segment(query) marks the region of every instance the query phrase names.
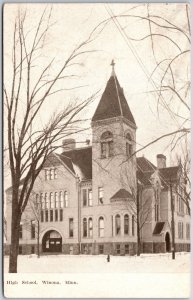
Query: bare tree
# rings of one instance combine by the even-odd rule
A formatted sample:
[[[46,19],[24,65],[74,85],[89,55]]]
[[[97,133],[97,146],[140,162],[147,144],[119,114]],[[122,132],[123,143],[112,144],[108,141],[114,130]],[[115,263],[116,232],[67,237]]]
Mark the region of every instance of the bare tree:
[[[76,76],[69,73],[69,67],[81,63],[77,60],[86,54],[94,52],[94,50],[84,48],[94,40],[94,32],[83,42],[76,47],[57,71],[54,71],[54,59],[45,65],[45,61],[42,62],[42,54],[45,44],[46,37],[52,24],[51,21],[51,15],[52,9],[45,8],[40,17],[39,21],[28,30],[27,24],[28,18],[27,11],[19,11],[15,21],[13,34],[12,71],[4,82],[5,113],[7,117],[7,122],[5,125],[7,129],[9,160],[11,174],[12,192],[12,201],[11,239],[9,263],[9,273],[17,273],[17,260],[19,244],[19,228],[22,215],[29,200],[35,181],[43,167],[46,159],[57,147],[57,142],[62,138],[71,134],[85,130],[81,124],[82,119],[81,113],[86,106],[93,100],[96,94],[82,101],[78,99],[70,102],[57,112],[53,113],[49,120],[42,125],[41,117],[44,112],[45,106],[50,96],[62,90],[56,85],[59,81]]]
[[[190,133],[190,49],[191,45],[190,12],[190,8],[189,4],[184,4],[180,7],[173,5],[172,15],[167,12],[171,12],[166,3],[161,7],[165,12],[164,16],[159,12],[155,13],[156,9],[155,4],[143,4],[132,7],[122,14],[116,15],[109,4],[105,5],[110,18],[104,21],[107,24],[113,22],[131,52],[147,78],[148,84],[148,88],[147,93],[156,99],[158,118],[161,110],[167,111],[176,130],[169,130],[164,134],[157,137],[152,141],[141,147],[138,151],[140,151],[160,140],[171,137],[170,144],[174,150]],[[143,49],[149,53],[150,60],[148,62],[148,67],[136,50],[140,48],[142,45]],[[136,30],[134,34],[130,30],[129,22],[134,20],[142,25],[139,31]],[[179,8],[181,18],[178,17]],[[137,49],[134,45],[137,45]]]
[[[186,208],[189,215],[191,215],[191,180],[190,176],[191,156],[190,151],[187,146],[187,144],[183,147],[184,151],[183,154],[181,156],[177,155],[177,161],[180,168],[180,175],[177,183],[174,190],[176,194],[179,198],[184,203]]]

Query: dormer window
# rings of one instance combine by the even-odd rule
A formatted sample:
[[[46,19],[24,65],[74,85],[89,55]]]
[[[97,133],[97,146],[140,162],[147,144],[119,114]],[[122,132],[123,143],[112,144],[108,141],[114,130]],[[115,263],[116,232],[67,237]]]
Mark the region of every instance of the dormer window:
[[[45,169],[45,179],[46,181],[50,180],[57,179],[57,169],[52,168],[50,169]]]
[[[132,155],[133,153],[133,148],[131,135],[128,133],[127,132],[126,139],[126,154],[128,157]]]
[[[113,136],[111,132],[109,131],[107,131],[103,133],[101,137],[101,158],[107,158],[113,156],[114,153],[113,148]]]

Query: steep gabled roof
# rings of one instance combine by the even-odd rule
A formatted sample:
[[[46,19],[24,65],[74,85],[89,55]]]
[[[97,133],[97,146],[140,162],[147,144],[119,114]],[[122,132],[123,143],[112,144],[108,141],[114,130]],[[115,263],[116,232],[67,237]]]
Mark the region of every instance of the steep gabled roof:
[[[60,156],[63,161],[69,164],[72,164],[72,168],[74,164],[78,166],[80,169],[83,175],[83,180],[90,179],[92,179],[92,148],[90,145],[90,147],[75,149],[68,151],[63,152]]]
[[[170,167],[159,169],[159,170],[161,177],[162,178],[167,181],[169,182],[171,180],[172,182],[177,180],[178,178],[178,174],[180,167],[178,166],[173,166],[175,167]]]
[[[58,155],[59,157],[66,166],[74,173],[75,173],[72,162],[72,160],[68,157],[63,154]]]
[[[121,88],[117,78],[115,75],[111,75],[110,79],[108,81],[105,89],[92,119],[92,121],[97,121],[111,118],[121,116],[123,116],[132,123],[136,126],[136,124],[133,116],[131,112],[126,99],[123,92],[123,89]]]
[[[112,200],[117,199],[127,199],[132,197],[131,193],[124,189],[121,189],[113,195],[110,199]]]
[[[146,186],[149,185],[151,185],[152,184],[150,180],[150,178],[153,173],[154,172],[145,172],[145,173],[138,169],[137,172],[137,178],[139,182],[140,183]]]
[[[166,222],[157,222],[154,229],[153,234],[153,235],[160,234],[161,234],[162,231],[164,227],[165,223]]]
[[[137,163],[138,169],[142,171],[143,172],[152,172],[153,170],[153,173],[156,169],[156,166],[154,165],[148,160],[144,157],[137,157]]]

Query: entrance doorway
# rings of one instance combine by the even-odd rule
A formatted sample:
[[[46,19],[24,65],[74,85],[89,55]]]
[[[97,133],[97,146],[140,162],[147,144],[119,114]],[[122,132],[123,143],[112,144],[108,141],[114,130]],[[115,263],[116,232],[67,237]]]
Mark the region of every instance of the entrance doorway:
[[[60,234],[57,231],[51,230],[47,232],[46,232],[42,240],[42,251],[45,252],[62,252],[62,238]]]
[[[166,252],[170,252],[170,236],[168,232],[167,232],[165,236],[166,250]]]

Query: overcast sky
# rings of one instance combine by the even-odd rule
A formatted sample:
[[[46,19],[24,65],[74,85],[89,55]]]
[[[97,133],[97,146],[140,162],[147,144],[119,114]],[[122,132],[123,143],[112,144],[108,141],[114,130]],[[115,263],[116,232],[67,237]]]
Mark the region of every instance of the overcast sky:
[[[138,148],[161,135],[178,128],[179,123],[170,116],[163,106],[159,105],[159,118],[157,111],[157,93],[151,91],[156,90],[148,76],[155,68],[155,61],[152,55],[150,38],[139,42],[130,40],[129,44],[123,37],[112,19],[105,27],[101,25],[98,29],[103,29],[95,40],[89,45],[88,49],[97,51],[81,56],[77,61],[81,64],[68,69],[70,73],[80,76],[76,79],[60,82],[59,88],[84,86],[70,91],[64,91],[49,98],[41,114],[41,123],[56,109],[60,109],[69,101],[76,98],[83,99],[99,90],[101,95],[111,74],[111,59],[115,61],[115,71],[120,84],[123,88],[127,100],[137,125],[137,142]],[[44,48],[42,52],[42,64],[38,65],[39,70],[55,56],[55,64],[51,71],[56,72],[75,47],[88,37],[91,31],[101,22],[109,18],[110,11],[115,15],[123,14],[147,16],[147,4],[90,4],[56,4],[52,5],[51,23],[54,23],[47,34]],[[6,4],[4,10],[4,55],[5,83],[9,84],[9,75],[11,71],[11,59],[14,21],[18,10],[18,5],[14,4]],[[168,19],[186,31],[187,23],[185,4],[149,4],[149,14],[158,15]],[[127,18],[119,18],[119,23],[129,38],[140,39],[149,34],[148,22],[132,17]],[[155,164],[156,154],[162,153],[168,156],[168,166],[171,158],[170,151],[171,147],[167,147],[170,139],[165,139],[138,154],[143,154]],[[35,26],[46,4],[20,4],[19,6],[27,9],[27,25],[29,29]],[[177,47],[158,37],[155,41],[156,47],[156,57],[158,61],[178,51]],[[187,41],[176,32],[170,32],[176,43],[182,45],[182,50],[187,48]],[[101,97],[98,97],[95,101],[84,113],[86,118],[91,118]],[[184,71],[182,63],[182,72],[178,71],[179,80],[188,81],[189,67]],[[170,106],[183,114],[187,114],[180,103],[176,101]],[[85,141],[90,133],[75,137],[80,141]],[[159,81],[159,74],[154,78],[156,85]]]

